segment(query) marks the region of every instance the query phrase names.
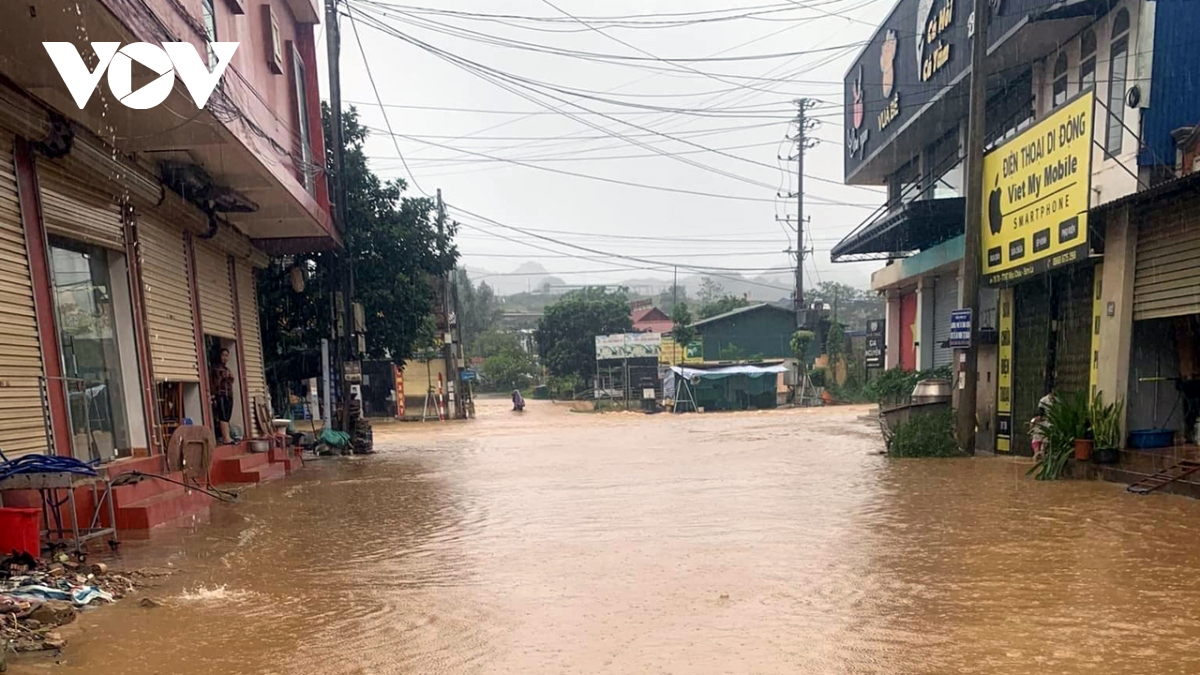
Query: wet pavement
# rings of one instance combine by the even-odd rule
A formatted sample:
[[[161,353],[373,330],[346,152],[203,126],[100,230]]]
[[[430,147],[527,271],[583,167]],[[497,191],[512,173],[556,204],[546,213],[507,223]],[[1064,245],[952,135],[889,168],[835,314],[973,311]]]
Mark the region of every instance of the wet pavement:
[[[481,419],[464,425],[413,424],[378,429],[376,457],[314,461],[298,476],[246,492],[240,505],[216,507],[208,525],[156,533],[151,542],[125,546],[126,565],[171,566],[179,571],[148,594],[166,604],[150,609],[129,601],[82,616],[61,660],[23,660],[10,673],[191,674],[696,673],[1200,673],[1200,502],[1173,496],[1134,497],[1105,482],[1040,484],[1023,477],[1027,464],[1008,459],[890,460],[880,456],[876,430],[858,420],[862,408],[704,415],[578,414],[536,401],[523,416],[509,413],[503,401],[481,405]]]

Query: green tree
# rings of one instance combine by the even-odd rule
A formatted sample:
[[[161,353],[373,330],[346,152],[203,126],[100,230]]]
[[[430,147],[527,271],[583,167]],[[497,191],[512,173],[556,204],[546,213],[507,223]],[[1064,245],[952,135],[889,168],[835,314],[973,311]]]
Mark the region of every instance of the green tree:
[[[500,301],[491,286],[482,280],[478,285],[474,285],[465,269],[457,268],[453,279],[458,300],[458,324],[464,349],[473,354],[475,343],[479,336],[497,325],[503,313]]]
[[[721,284],[710,277],[706,276],[701,279],[700,289],[697,295],[702,307],[715,301],[724,294],[724,288]]]
[[[706,304],[700,309],[699,314],[701,320],[706,319],[738,309],[748,306],[751,304],[746,298],[732,295],[724,295]]]
[[[673,315],[674,310],[676,303],[685,303],[689,301],[689,297],[687,293],[686,287],[673,285],[665,291],[658,295],[655,305],[668,315]]]
[[[484,358],[482,373],[482,387],[490,391],[505,391],[524,388],[529,385],[537,371],[537,366],[532,356],[521,347],[518,337],[512,333],[489,331],[479,336],[477,346]]]
[[[383,181],[369,169],[363,146],[368,134],[353,107],[343,115],[345,153],[344,172],[348,226],[345,236],[346,250],[279,257],[259,276],[259,296],[264,354],[269,378],[273,383],[313,376],[319,372],[319,339],[333,336],[332,293],[337,287],[347,252],[355,270],[355,300],[363,304],[366,321],[366,357],[403,360],[431,342],[434,332],[431,316],[438,304],[437,278],[453,269],[459,253],[453,243],[454,224],[439,234],[434,218],[434,203],[427,198],[405,196],[406,184],[401,180]],[[326,108],[324,116],[328,161],[333,151],[329,130],[330,117]],[[292,283],[294,267],[305,280],[304,291],[296,291]]]
[[[586,383],[595,371],[595,336],[630,332],[632,328],[628,298],[624,290],[611,292],[601,287],[589,287],[568,293],[552,304],[546,307],[535,334],[541,361],[553,376],[575,376]]]
[[[673,322],[673,327],[671,334],[676,344],[685,347],[693,341],[697,334],[697,330],[692,326],[693,320],[691,313],[686,303],[681,302],[674,307],[671,317]]]

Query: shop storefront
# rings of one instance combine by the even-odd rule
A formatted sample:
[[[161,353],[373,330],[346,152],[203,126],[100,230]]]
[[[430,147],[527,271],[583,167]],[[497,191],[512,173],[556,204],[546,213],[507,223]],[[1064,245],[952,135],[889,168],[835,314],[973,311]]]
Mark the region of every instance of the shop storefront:
[[[1170,429],[1181,439],[1195,443],[1197,417],[1200,410],[1200,277],[1196,272],[1200,251],[1200,220],[1195,213],[1200,201],[1192,195],[1160,201],[1154,207],[1138,212],[1132,310],[1133,322],[1131,341],[1127,421],[1130,429]]]
[[[984,228],[981,233],[984,279],[989,285],[1001,287],[1000,298],[996,427],[996,449],[1001,452],[1031,454],[1028,423],[1035,416],[1039,400],[1048,393],[1091,393],[1094,385],[1096,281],[1097,245],[1088,224],[1094,96],[1089,92],[1063,105],[1045,119],[987,153],[984,164],[985,185],[993,186],[985,206]]]

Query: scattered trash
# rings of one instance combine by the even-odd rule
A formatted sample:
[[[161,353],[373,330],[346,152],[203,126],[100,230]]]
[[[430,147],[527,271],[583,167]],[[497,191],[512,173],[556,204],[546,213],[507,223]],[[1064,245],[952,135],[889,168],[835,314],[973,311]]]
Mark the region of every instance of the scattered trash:
[[[79,574],[80,565],[59,554],[49,561],[39,561],[29,556],[11,556],[0,562],[0,652],[6,650],[20,652],[61,650],[67,642],[57,628],[74,622],[80,612],[92,607],[113,602],[128,595],[148,580],[170,575],[172,570],[147,569],[124,573],[111,571],[107,564],[96,563],[87,568],[88,574]]]

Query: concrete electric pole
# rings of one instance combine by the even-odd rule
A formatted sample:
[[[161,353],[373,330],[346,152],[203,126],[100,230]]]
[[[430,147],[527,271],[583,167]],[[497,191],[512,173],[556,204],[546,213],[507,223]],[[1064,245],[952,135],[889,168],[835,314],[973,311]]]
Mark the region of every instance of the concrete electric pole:
[[[445,363],[446,379],[445,385],[447,397],[454,396],[454,413],[451,413],[451,406],[447,405],[447,414],[456,416],[459,409],[459,402],[456,361],[454,354],[454,343],[451,325],[451,311],[450,282],[449,273],[444,273],[441,282],[441,311],[444,318],[443,338],[443,354]],[[436,221],[439,237],[444,242],[446,227],[446,213],[441,190],[439,187],[436,193],[437,217]],[[440,253],[445,254],[445,248],[443,243]]]
[[[793,196],[797,199],[797,212],[796,227],[797,239],[794,299],[797,329],[804,329],[808,324],[804,291],[804,261],[807,252],[805,248],[804,235],[805,220],[804,213],[804,152],[816,144],[817,139],[808,137],[808,133],[817,127],[819,121],[807,118],[806,112],[814,107],[816,102],[810,99],[797,99],[796,103],[798,111],[796,120],[797,126],[797,134],[793,139],[796,143],[796,155],[788,159],[797,161],[797,190]]]
[[[345,246],[340,255],[341,278],[339,286],[342,299],[341,316],[343,327],[341,338],[338,342],[343,407],[340,427],[349,434],[351,428],[350,405],[351,384],[346,376],[346,364],[353,359],[354,351],[353,267],[349,246],[349,226],[346,208],[346,188],[343,175],[344,155],[340,77],[340,32],[336,0],[326,0],[326,37],[329,66],[332,158],[332,197],[336,222],[341,231]],[[335,301],[335,326],[337,322],[337,310]]]
[[[976,412],[978,369],[978,338],[980,265],[981,245],[980,241],[984,191],[983,164],[986,130],[987,71],[986,64],[990,3],[986,0],[974,0],[972,57],[966,161],[964,254],[961,266],[962,308],[971,310],[970,346],[958,351],[960,373],[959,386],[957,391],[956,436],[960,450],[974,455],[976,444]]]

